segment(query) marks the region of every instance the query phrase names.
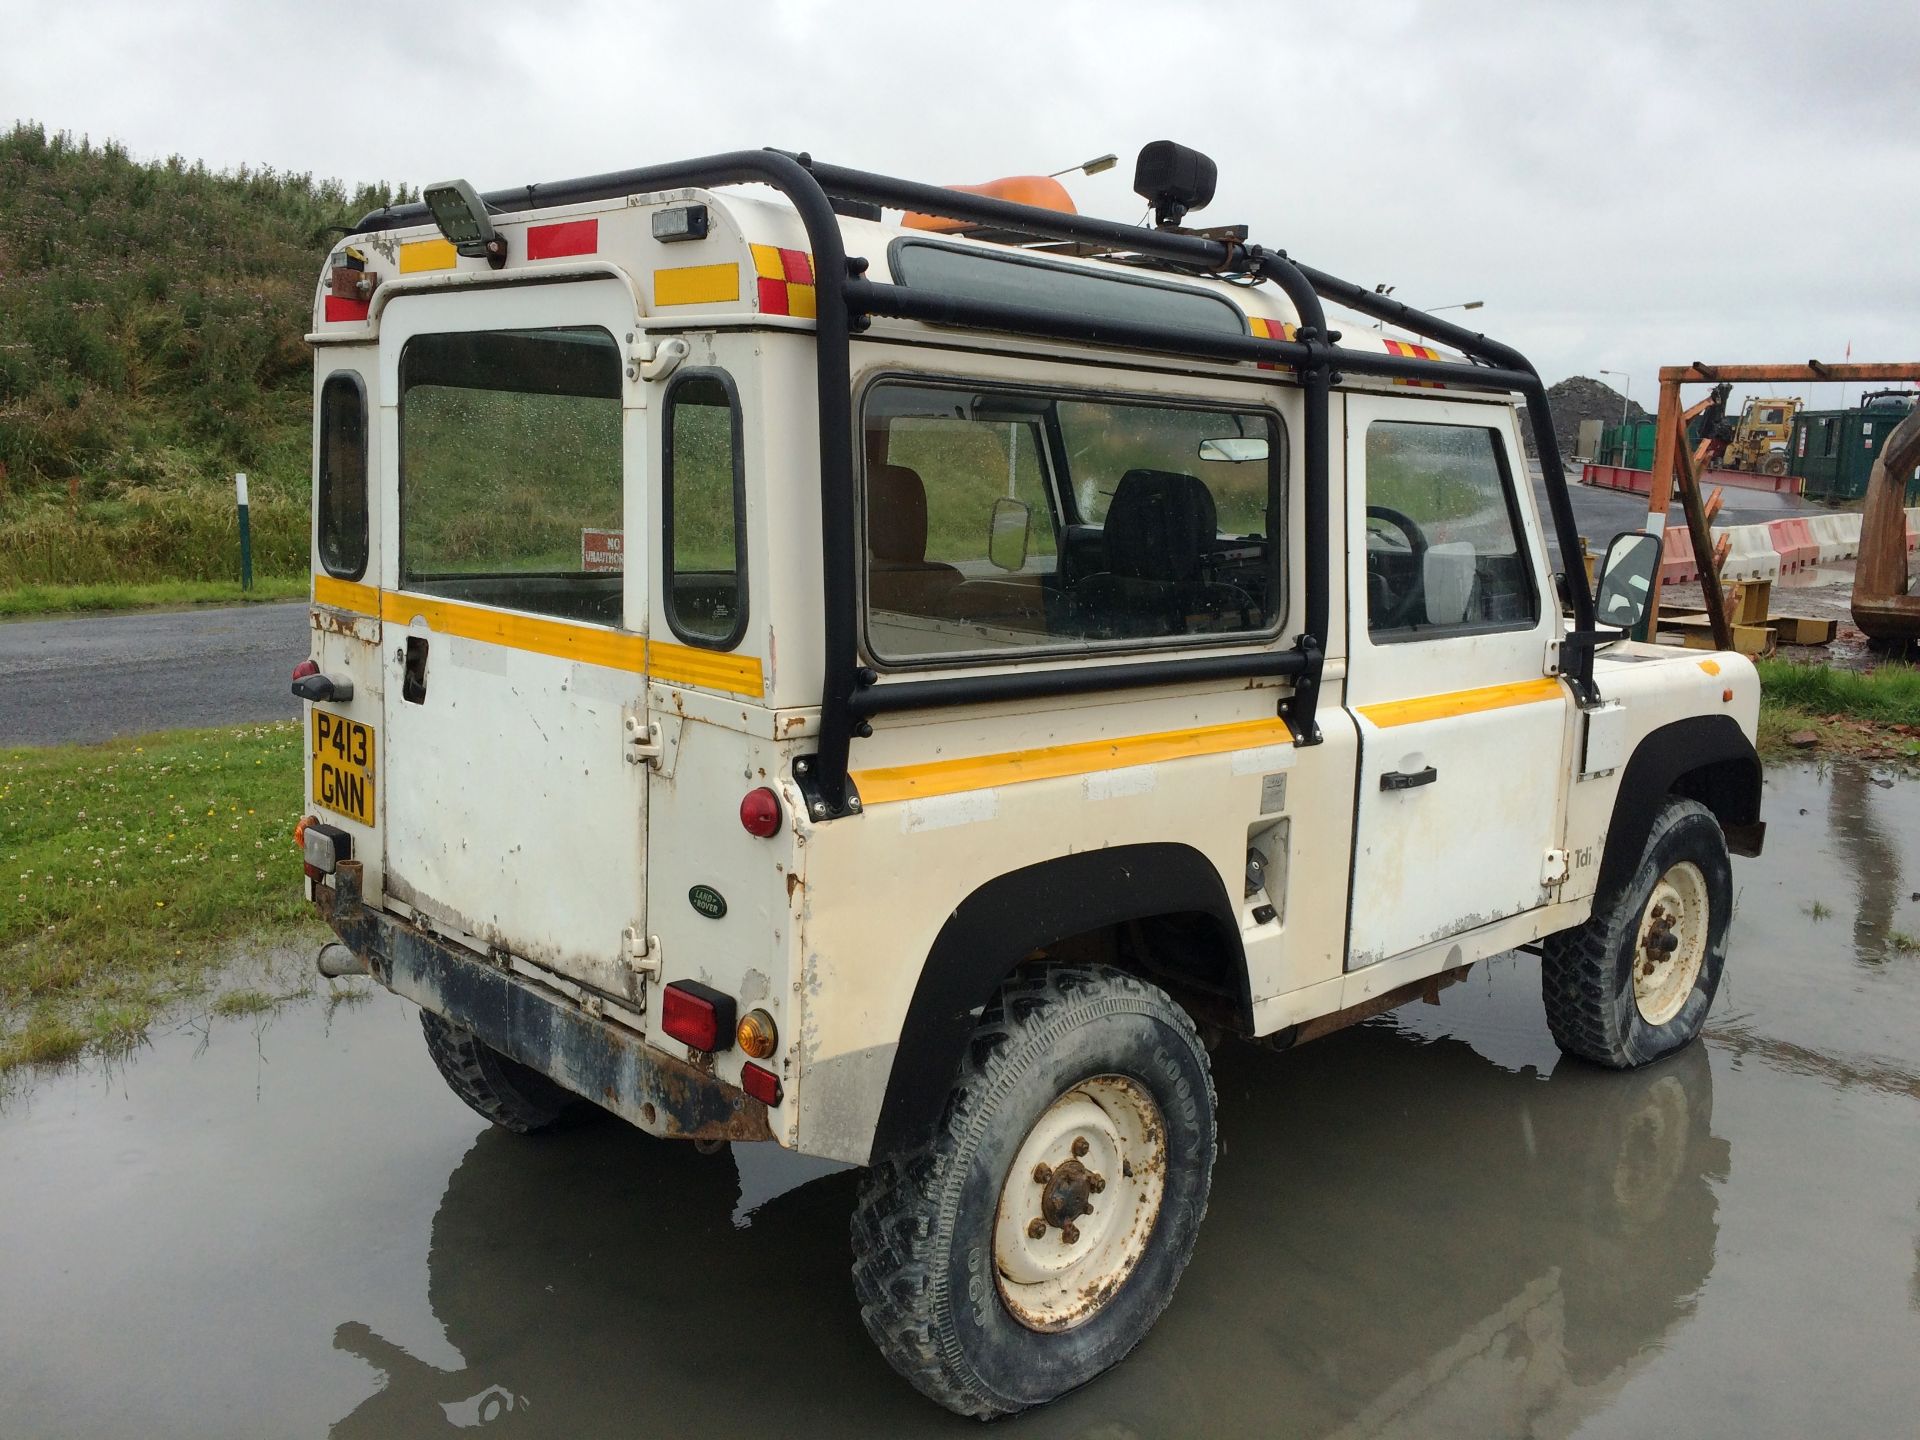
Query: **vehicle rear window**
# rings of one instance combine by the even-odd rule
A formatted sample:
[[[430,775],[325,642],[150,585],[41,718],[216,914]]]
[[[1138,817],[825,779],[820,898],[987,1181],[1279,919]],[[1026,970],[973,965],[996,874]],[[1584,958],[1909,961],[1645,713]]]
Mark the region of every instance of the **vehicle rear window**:
[[[408,341],[400,362],[400,580],[405,588],[507,608],[605,624],[620,623],[623,562],[621,352],[606,330],[584,328],[423,334]]]
[[[1225,298],[1200,290],[1144,279],[1136,280],[1020,257],[994,255],[932,242],[896,240],[890,252],[890,266],[899,284],[956,298],[1064,310],[1087,317],[1123,320],[1234,335],[1249,333],[1244,315]]]
[[[365,390],[357,375],[343,372],[329,376],[323,385],[319,408],[319,473],[316,509],[318,557],[329,575],[356,581],[365,574],[369,550],[367,487],[367,427]]]
[[[746,623],[746,570],[741,415],[732,380],[723,371],[699,369],[675,376],[666,400],[664,472],[664,585],[668,623],[675,634],[693,644],[729,649],[741,639]]]

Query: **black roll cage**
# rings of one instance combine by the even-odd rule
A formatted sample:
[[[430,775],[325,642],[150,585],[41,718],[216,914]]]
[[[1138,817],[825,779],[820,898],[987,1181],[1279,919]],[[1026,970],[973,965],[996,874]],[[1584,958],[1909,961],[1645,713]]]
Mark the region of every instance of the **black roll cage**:
[[[795,206],[812,247],[816,284],[816,370],[822,539],[824,677],[818,752],[795,770],[815,819],[835,818],[860,809],[847,775],[851,740],[871,733],[870,716],[893,711],[1230,678],[1291,677],[1294,689],[1280,710],[1301,745],[1319,742],[1315,716],[1331,608],[1329,540],[1329,396],[1342,374],[1419,380],[1524,397],[1539,456],[1575,623],[1561,646],[1560,667],[1582,704],[1593,702],[1593,651],[1617,632],[1595,630],[1593,603],[1544,387],[1530,363],[1515,349],[1291,259],[1284,250],[1064,213],[816,162],[809,155],[767,148],[488,192],[480,197],[493,211],[526,211],[676,188],[761,183],[780,191]],[[876,316],[1159,352],[1215,361],[1264,361],[1292,368],[1304,392],[1304,528],[1306,605],[1302,632],[1292,649],[1072,665],[1033,672],[985,672],[942,679],[879,681],[859,656],[856,578],[859,556],[850,380],[850,337]],[[1036,240],[1084,244],[1154,260],[1177,272],[1269,279],[1289,298],[1301,320],[1293,340],[1268,339],[1098,318],[1040,307],[964,300],[867,280],[868,260],[846,254],[835,201],[865,203],[967,221]],[[1327,325],[1322,298],[1456,349],[1465,362],[1345,350]],[[374,211],[358,221],[357,234],[430,222],[426,205],[415,203]]]

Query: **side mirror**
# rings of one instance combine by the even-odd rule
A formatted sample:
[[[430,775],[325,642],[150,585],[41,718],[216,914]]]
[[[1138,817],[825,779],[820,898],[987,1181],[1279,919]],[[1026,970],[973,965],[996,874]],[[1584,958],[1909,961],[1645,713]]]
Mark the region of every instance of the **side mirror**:
[[[1596,592],[1595,607],[1597,623],[1629,630],[1635,630],[1646,616],[1656,567],[1661,563],[1663,548],[1661,540],[1649,532],[1635,531],[1616,535],[1607,548]]]
[[[1031,508],[1025,503],[1010,497],[1001,497],[995,501],[991,512],[987,551],[989,562],[1001,571],[1018,572],[1024,568],[1028,555],[1031,520]]]

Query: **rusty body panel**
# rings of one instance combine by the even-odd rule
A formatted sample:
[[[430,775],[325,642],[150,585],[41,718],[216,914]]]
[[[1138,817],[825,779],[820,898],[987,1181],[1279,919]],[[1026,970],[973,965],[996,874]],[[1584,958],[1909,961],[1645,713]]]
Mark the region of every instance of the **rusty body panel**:
[[[704,1141],[748,1141],[772,1139],[766,1106],[693,1064],[660,1051],[617,1025],[602,1022],[575,1004],[422,929],[362,903],[358,862],[341,863],[332,886],[316,885],[315,907],[346,945],[368,960],[374,978],[400,995],[474,1033],[482,1041],[656,1136]]]

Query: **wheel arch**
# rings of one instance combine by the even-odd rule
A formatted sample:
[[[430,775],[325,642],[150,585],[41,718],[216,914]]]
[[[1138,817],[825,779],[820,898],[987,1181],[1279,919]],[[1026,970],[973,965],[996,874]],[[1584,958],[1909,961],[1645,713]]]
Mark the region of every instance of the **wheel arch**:
[[[1014,969],[1037,951],[1137,924],[1157,926],[1157,940],[1171,942],[1164,973],[1208,992],[1217,992],[1237,1026],[1251,1033],[1251,995],[1236,911],[1216,865],[1191,845],[1165,842],[1122,845],[1069,854],[1008,872],[980,886],[958,905],[945,922],[925,960],[895,1050],[871,1153],[877,1158],[912,1143],[939,1119],[979,1013]]]
[[[1654,729],[1641,739],[1622,773],[1608,829],[1598,884],[1602,889],[1621,882],[1638,860],[1662,803],[1673,795],[1695,800],[1710,809],[1725,830],[1731,852],[1744,855],[1759,855],[1765,829],[1760,820],[1762,780],[1759,754],[1731,716],[1694,716]]]

